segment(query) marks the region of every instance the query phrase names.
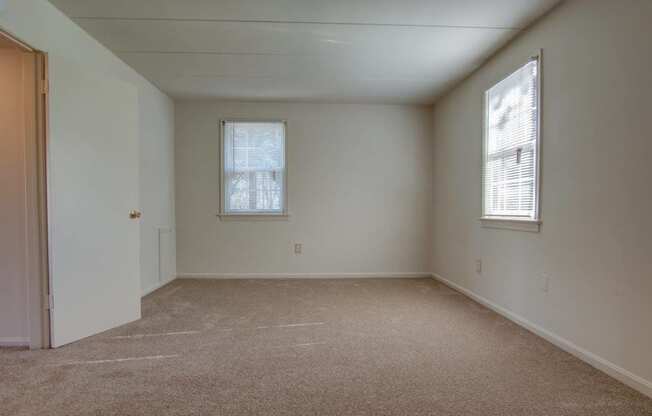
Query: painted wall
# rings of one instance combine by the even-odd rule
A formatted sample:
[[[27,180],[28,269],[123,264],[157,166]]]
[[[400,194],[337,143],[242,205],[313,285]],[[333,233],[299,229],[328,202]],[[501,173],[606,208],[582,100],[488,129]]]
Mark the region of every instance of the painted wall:
[[[0,12],[0,26],[31,45],[48,53],[50,60],[52,86],[57,83],[57,63],[61,62],[62,66],[73,64],[95,75],[119,79],[135,85],[139,92],[140,122],[140,178],[133,178],[140,183],[140,208],[144,214],[141,223],[141,288],[146,291],[158,285],[158,232],[159,228],[174,230],[174,167],[173,163],[174,107],[173,101],[115,56],[45,0],[8,0],[5,10]],[[53,89],[50,99],[51,106],[65,105],[65,98]],[[52,119],[51,124],[59,132],[75,126],[59,126],[56,119]],[[174,250],[170,250],[169,266],[175,268]],[[54,134],[50,139],[50,146],[57,146],[57,138]]]
[[[645,0],[579,0],[566,2],[522,35],[436,104],[434,112],[434,190],[432,271],[524,319],[595,358],[641,390],[652,395],[652,325],[652,223],[648,220],[652,207],[652,143],[649,126],[652,85],[652,49],[648,43],[652,37],[652,2]],[[480,223],[482,98],[484,91],[525,62],[528,56],[538,49],[543,48],[542,227],[540,234],[482,228]],[[482,274],[475,273],[475,259],[483,259]],[[545,293],[542,275],[549,276],[549,290]]]
[[[23,54],[17,50],[0,48],[0,127],[0,213],[0,345],[26,345],[29,341],[28,310],[27,304],[28,296],[28,283],[26,267],[26,229],[27,225],[26,212],[26,148],[23,83]]]
[[[176,141],[177,253],[179,274],[236,275],[258,273],[273,277],[275,273],[308,276],[312,273],[334,274],[369,273],[410,273],[427,271],[430,248],[430,217],[432,180],[430,108],[414,106],[353,105],[296,103],[254,103],[190,101],[176,103]],[[290,216],[287,220],[245,221],[220,220],[216,216],[219,205],[219,120],[225,118],[287,119],[288,204]],[[303,243],[303,254],[294,255],[293,243]]]
[[[148,293],[176,277],[175,219],[174,164],[174,106],[169,99],[163,99],[157,94],[140,94],[141,115],[140,158],[140,207],[143,213],[140,222],[140,238],[141,286],[143,293]]]

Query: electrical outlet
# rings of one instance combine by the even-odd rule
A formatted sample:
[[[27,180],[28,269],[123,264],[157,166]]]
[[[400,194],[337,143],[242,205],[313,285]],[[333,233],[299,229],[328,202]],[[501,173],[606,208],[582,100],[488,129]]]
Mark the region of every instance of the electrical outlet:
[[[302,252],[302,244],[300,243],[295,243],[294,246],[294,253],[297,254],[301,254]]]
[[[477,274],[481,274],[482,272],[482,261],[481,259],[477,259],[475,262],[475,269]]]
[[[548,275],[546,274],[542,274],[540,278],[540,290],[544,293],[548,293],[549,291],[550,279]]]

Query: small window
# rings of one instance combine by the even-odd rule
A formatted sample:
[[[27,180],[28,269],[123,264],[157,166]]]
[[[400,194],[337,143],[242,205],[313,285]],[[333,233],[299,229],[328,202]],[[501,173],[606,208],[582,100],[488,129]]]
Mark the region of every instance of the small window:
[[[539,156],[540,56],[536,56],[512,74],[485,92],[485,108],[483,162],[483,219],[507,219],[539,221]]]
[[[221,152],[222,156],[221,185],[221,215],[274,215],[285,214],[287,201],[286,195],[285,122],[271,121],[222,121],[221,126]]]

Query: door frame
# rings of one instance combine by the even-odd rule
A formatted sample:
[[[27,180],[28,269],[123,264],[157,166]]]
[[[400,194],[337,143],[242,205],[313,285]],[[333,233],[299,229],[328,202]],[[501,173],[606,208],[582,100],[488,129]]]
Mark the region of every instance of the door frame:
[[[50,337],[51,332],[50,321],[50,264],[49,260],[47,163],[49,128],[48,116],[49,98],[48,65],[47,54],[32,47],[0,27],[0,37],[12,43],[21,51],[25,53],[25,60],[30,68],[25,85],[26,97],[24,110],[26,123],[25,129],[26,215],[27,226],[26,231],[26,275],[28,292],[26,310],[28,319],[29,349],[51,348]]]

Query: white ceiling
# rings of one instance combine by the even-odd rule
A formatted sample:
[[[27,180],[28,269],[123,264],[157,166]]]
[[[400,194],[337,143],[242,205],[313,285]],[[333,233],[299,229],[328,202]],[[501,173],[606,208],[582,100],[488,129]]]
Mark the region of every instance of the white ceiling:
[[[295,100],[398,103],[432,103],[443,92],[472,71],[497,49],[535,19],[553,7],[559,0],[52,0],[50,1],[140,73],[175,98],[209,98],[251,100]]]

